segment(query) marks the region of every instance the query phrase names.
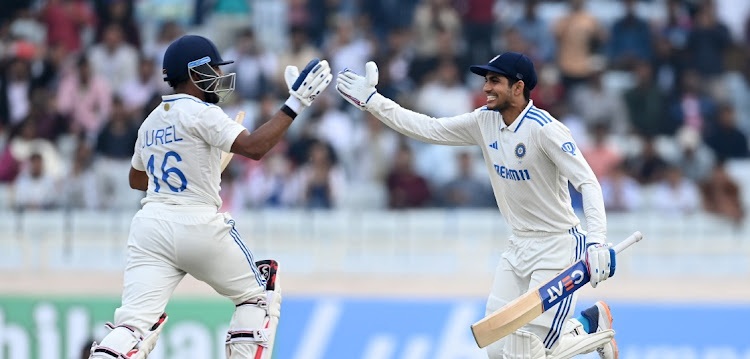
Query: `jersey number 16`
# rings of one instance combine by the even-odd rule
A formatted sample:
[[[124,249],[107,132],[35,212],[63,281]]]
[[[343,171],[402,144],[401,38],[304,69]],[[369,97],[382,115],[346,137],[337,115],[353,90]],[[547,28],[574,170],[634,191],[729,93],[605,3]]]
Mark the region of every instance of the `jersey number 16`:
[[[162,174],[161,179],[173,192],[181,192],[186,189],[188,182],[184,174],[177,167],[171,167],[167,168],[167,163],[170,157],[175,157],[176,162],[180,162],[181,158],[179,154],[173,151],[169,151],[165,155],[161,165],[161,170]],[[159,192],[161,186],[160,185],[156,175],[154,174],[155,166],[155,159],[154,155],[151,155],[147,165],[147,169],[153,178],[155,186],[154,192]],[[175,187],[169,182],[169,178],[172,173],[179,178],[181,182],[180,187]]]

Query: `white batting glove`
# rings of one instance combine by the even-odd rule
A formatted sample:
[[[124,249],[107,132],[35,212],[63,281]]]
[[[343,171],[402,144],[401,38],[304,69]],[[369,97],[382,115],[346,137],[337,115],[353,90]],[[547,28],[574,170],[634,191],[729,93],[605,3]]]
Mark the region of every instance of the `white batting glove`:
[[[378,83],[378,68],[374,61],[366,62],[366,72],[365,76],[361,76],[346,68],[337,75],[337,84],[336,88],[340,95],[346,100],[363,111],[368,108],[367,104],[372,97],[377,91],[375,87]]]
[[[332,78],[330,67],[326,60],[321,61],[314,57],[306,66],[301,73],[296,66],[287,66],[284,75],[285,81],[289,89],[290,97],[285,103],[292,110],[299,114],[312,103],[321,92],[325,90],[330,83]]]
[[[590,283],[594,289],[601,282],[613,276],[615,272],[616,264],[616,255],[611,243],[592,243],[587,244],[586,255],[586,264],[589,271]]]

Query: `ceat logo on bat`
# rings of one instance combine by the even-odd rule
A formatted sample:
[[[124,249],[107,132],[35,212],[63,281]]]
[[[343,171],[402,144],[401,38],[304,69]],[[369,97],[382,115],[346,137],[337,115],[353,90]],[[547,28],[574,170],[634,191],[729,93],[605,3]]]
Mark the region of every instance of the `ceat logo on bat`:
[[[545,311],[546,310],[553,306],[582,286],[588,282],[587,278],[586,267],[582,262],[578,262],[573,266],[561,273],[539,289],[539,294],[542,300]]]

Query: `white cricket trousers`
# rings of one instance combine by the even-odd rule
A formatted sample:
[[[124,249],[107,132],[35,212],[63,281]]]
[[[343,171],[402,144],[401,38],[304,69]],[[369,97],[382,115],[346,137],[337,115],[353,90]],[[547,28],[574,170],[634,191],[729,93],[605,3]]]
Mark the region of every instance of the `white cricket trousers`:
[[[509,239],[509,243],[498,264],[490,295],[487,301],[485,316],[490,314],[523,294],[547,281],[584,255],[586,235],[579,226],[571,228],[567,233],[514,232]],[[521,328],[538,336],[548,350],[553,347],[561,333],[565,322],[574,313],[577,296],[576,292]],[[502,349],[506,339],[502,339],[486,347],[490,359],[502,359]]]
[[[209,285],[221,295],[233,301],[235,305],[259,296],[265,296],[265,286],[252,254],[243,242],[234,226],[234,221],[227,213],[218,213],[214,206],[180,206],[148,203],[134,216],[129,234],[127,263],[124,273],[124,285],[122,297],[122,306],[115,311],[115,325],[127,325],[138,329],[143,335],[155,323],[163,312],[171,295],[178,284],[187,273]]]

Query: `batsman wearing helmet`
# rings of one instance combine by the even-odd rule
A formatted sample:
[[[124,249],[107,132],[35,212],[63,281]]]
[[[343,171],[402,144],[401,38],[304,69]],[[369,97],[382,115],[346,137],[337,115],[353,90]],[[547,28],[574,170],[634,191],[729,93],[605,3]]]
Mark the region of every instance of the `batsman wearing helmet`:
[[[129,177],[130,187],[147,192],[140,209],[132,220],[128,241],[128,253],[121,307],[115,310],[114,324],[107,324],[112,331],[100,342],[92,345],[90,358],[146,358],[154,346],[167,319],[165,308],[174,289],[187,273],[208,284],[236,305],[226,340],[226,356],[231,359],[270,359],[281,308],[281,297],[276,279],[277,264],[274,260],[257,261],[235,227],[235,222],[229,214],[217,212],[222,203],[219,194],[222,151],[239,154],[256,160],[262,158],[283,136],[297,115],[310,105],[329,84],[332,78],[328,62],[314,59],[301,71],[289,65],[284,74],[291,95],[272,119],[252,133],[228,117],[217,104],[234,90],[235,73],[224,74],[219,66],[233,62],[223,60],[214,44],[202,36],[186,35],[174,41],[165,52],[163,63],[163,77],[175,91],[173,95],[164,96],[160,105],[152,111],[140,127]]]
[[[388,126],[405,135],[429,143],[449,145],[476,145],[482,149],[499,209],[512,228],[509,244],[498,265],[486,308],[486,314],[490,314],[530,290],[547,281],[575,261],[585,256],[593,287],[615,274],[615,253],[606,242],[606,222],[601,188],[591,169],[581,154],[568,128],[530,100],[530,93],[538,80],[533,64],[524,54],[509,52],[494,57],[487,65],[471,66],[470,71],[485,78],[483,90],[486,95],[486,105],[472,112],[448,118],[434,118],[404,109],[393,101],[377,93],[378,71],[375,62],[367,62],[365,77],[346,69],[338,74],[336,88],[342,97],[360,109],[369,111]],[[601,301],[583,311],[578,318],[570,318],[577,298],[575,293],[514,333],[488,346],[489,357],[511,359],[562,359],[597,350],[602,358],[612,359],[618,356],[609,308]],[[572,208],[568,186],[569,181],[582,193],[588,233],[583,231]]]

